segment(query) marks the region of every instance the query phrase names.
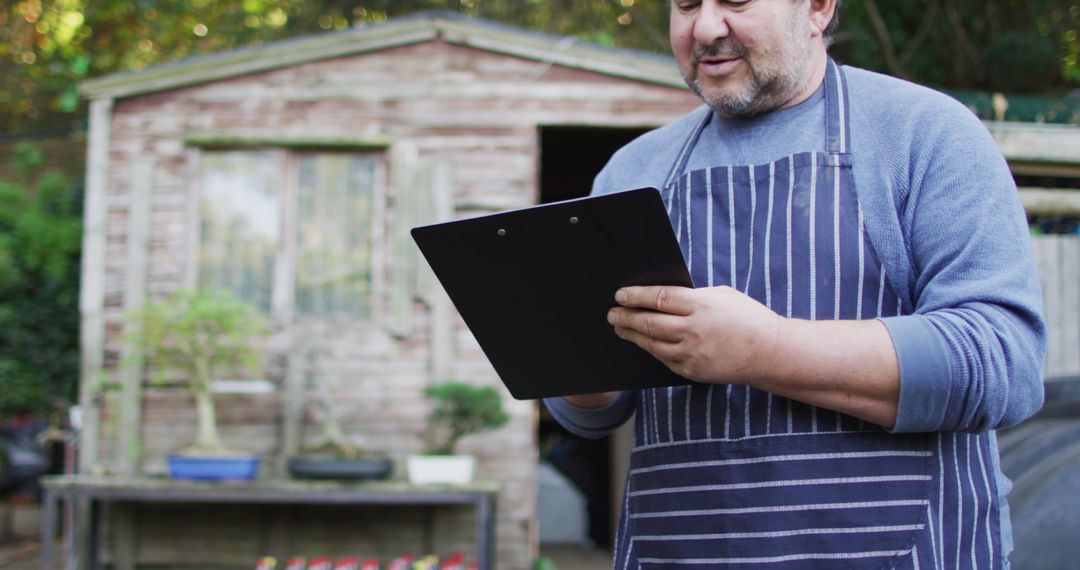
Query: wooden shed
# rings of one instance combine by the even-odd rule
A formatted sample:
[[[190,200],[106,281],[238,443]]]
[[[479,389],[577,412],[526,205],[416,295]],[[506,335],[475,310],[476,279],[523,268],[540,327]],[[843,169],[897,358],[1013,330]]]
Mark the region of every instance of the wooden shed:
[[[448,378],[503,387],[418,256],[407,231],[414,225],[582,195],[612,151],[638,134],[676,118],[698,104],[669,58],[613,49],[447,14],[423,14],[373,25],[270,44],[87,81],[81,88],[90,103],[82,304],[83,379],[80,400],[85,425],[79,455],[81,473],[160,475],[166,455],[183,447],[192,437],[194,413],[186,391],[149,382],[147,365],[125,359],[124,312],[179,288],[222,287],[265,310],[275,329],[264,350],[269,365],[262,381],[221,383],[217,399],[225,444],[262,455],[267,476],[282,476],[282,462],[315,433],[305,419],[304,388],[290,374],[328,376],[346,431],[357,445],[396,459],[396,477],[403,477],[404,458],[423,446],[424,386]],[[109,555],[131,562],[249,565],[268,543],[255,528],[265,512],[238,506],[216,508],[212,521],[192,509],[159,505],[155,509],[115,514],[112,526],[139,530],[104,533],[124,551]],[[498,568],[528,568],[537,552],[537,402],[510,400],[511,424],[462,442],[479,458],[479,478],[498,483],[496,539]],[[358,508],[346,516],[356,529],[334,514],[295,515],[306,521],[300,537],[330,550],[387,556],[392,552],[470,548],[468,514],[383,509],[375,511],[384,541],[373,541]],[[317,519],[332,520],[334,531],[315,530]]]
[[[284,477],[283,462],[316,434],[309,421],[304,378],[320,375],[329,382],[347,434],[359,446],[394,458],[401,479],[406,456],[423,447],[426,385],[449,378],[502,387],[489,364],[420,259],[407,232],[414,225],[584,195],[611,152],[646,130],[667,123],[698,105],[669,57],[603,47],[454,15],[427,13],[372,25],[193,59],[88,81],[81,88],[90,103],[82,296],[81,473],[160,476],[166,457],[191,439],[195,413],[184,389],[150,382],[147,365],[125,358],[124,312],[180,288],[223,287],[263,309],[275,330],[263,349],[268,363],[264,379],[221,383],[217,400],[226,444],[263,456],[265,477]],[[209,518],[195,506],[114,509],[105,533],[114,548],[105,555],[122,568],[138,563],[250,566],[255,557],[273,548],[387,556],[398,551],[473,549],[467,509],[424,508],[262,510],[250,505],[219,506]],[[497,568],[527,569],[537,553],[537,404],[505,398],[513,419],[507,427],[466,440],[468,451],[480,457],[479,478],[499,485],[496,515]],[[1077,129],[998,125],[991,127],[1013,164],[1032,180],[1080,179]],[[1043,252],[1044,267],[1065,267],[1053,294],[1065,299],[1054,370],[1080,370],[1077,341],[1076,239],[1054,240]],[[1077,208],[1076,190],[1024,188],[1025,200],[1032,208]],[[618,473],[625,458],[625,435],[615,440],[611,472]],[[270,519],[301,520],[287,538]]]

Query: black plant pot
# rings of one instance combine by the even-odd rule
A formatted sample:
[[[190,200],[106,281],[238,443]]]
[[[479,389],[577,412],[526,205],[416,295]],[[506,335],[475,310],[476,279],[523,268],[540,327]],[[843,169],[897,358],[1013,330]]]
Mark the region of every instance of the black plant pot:
[[[288,465],[289,472],[294,478],[309,479],[369,480],[386,478],[393,471],[393,463],[391,459],[381,458],[341,459],[306,457],[297,457],[289,460]]]

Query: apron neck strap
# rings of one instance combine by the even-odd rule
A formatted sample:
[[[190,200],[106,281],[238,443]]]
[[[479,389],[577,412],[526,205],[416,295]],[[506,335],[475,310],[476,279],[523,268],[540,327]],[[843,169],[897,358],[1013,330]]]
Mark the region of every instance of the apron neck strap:
[[[849,102],[847,85],[845,76],[841,68],[832,59],[828,57],[825,79],[826,135],[826,150],[833,154],[845,154],[849,152],[850,142]]]
[[[826,149],[829,153],[836,154],[848,153],[850,144],[850,128],[847,84],[843,70],[829,57],[825,77],[825,115]],[[712,120],[715,112],[709,108],[697,123],[683,144],[665,179],[664,188],[670,186],[684,171],[694,148],[703,131]]]
[[[666,177],[662,189],[670,186],[683,173],[692,151],[706,126],[711,122],[714,113],[710,107],[703,115],[684,142]]]

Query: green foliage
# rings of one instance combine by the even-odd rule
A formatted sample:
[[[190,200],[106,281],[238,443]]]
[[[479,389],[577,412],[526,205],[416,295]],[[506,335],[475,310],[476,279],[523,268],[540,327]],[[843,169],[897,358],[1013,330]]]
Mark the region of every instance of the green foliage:
[[[535,559],[533,566],[533,570],[558,570],[557,565],[549,557],[541,556]]]
[[[652,0],[231,0],[38,0],[10,2],[0,8],[0,132],[69,123],[86,113],[76,87],[83,79],[295,36],[371,24],[425,10],[443,10],[607,45],[669,54],[667,2]],[[917,0],[903,2],[849,0],[842,5],[842,21],[834,51],[842,61],[944,88],[1030,93],[1058,93],[1080,83],[1080,5],[1073,0]]]
[[[140,309],[132,312],[128,321],[133,325],[127,338],[157,369],[160,378],[167,378],[170,372],[179,372],[184,381],[193,392],[209,392],[212,380],[258,365],[260,352],[253,341],[266,332],[265,320],[254,307],[237,299],[229,291],[208,289],[196,290],[182,289],[161,300],[147,303]]]
[[[255,340],[267,332],[263,317],[254,307],[235,298],[228,291],[204,290],[179,290],[163,300],[151,302],[129,315],[130,328],[126,338],[149,362],[161,378],[175,372],[195,397],[197,420],[196,440],[185,452],[195,455],[228,455],[217,429],[216,414],[211,392],[213,380],[255,367],[259,364],[259,349]]]
[[[582,2],[575,0],[300,0],[39,0],[10,2],[0,7],[0,133],[66,124],[85,115],[86,109],[76,89],[80,81],[114,72],[135,71],[150,65],[297,36],[375,23],[422,10],[447,10],[590,40],[666,51],[666,6],[662,2],[639,0],[628,8],[617,2]]]
[[[436,405],[427,418],[434,429],[434,439],[431,451],[435,454],[452,454],[459,440],[465,436],[499,428],[506,424],[509,418],[502,405],[502,397],[496,389],[490,386],[482,387],[460,382],[445,382],[428,387],[425,391],[426,396],[436,401]]]
[[[33,377],[33,371],[20,366],[21,363],[4,358],[0,363],[0,419],[13,417],[29,413],[37,413],[48,410],[51,402],[43,383],[27,380]]]
[[[888,2],[877,0],[849,1],[844,3],[837,41],[832,53],[845,62],[943,88],[1022,93],[1053,94],[1076,85],[1078,79],[1077,56],[1080,46],[1076,31],[1080,29],[1080,5],[1073,0],[917,0],[903,2]]]
[[[137,70],[149,65],[285,37],[290,15],[305,13],[308,3],[303,0],[126,0],[37,0],[8,2],[0,8],[0,131],[55,125],[86,113],[77,90],[78,81],[112,72]]]
[[[44,158],[37,147],[24,144],[15,148],[10,169],[15,180],[0,180],[0,417],[29,413],[43,414],[75,400],[79,373],[78,283],[81,240],[81,211],[78,191],[61,174],[49,173],[37,176]],[[36,178],[38,182],[31,188],[29,181]]]

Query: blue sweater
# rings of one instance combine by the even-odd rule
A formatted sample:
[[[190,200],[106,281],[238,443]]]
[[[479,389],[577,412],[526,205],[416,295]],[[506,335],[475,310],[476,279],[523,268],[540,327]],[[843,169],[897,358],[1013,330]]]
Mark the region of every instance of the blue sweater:
[[[983,431],[1018,423],[1038,410],[1043,398],[1041,371],[1045,353],[1045,325],[1041,312],[1041,290],[1029,240],[1026,219],[1009,169],[990,133],[971,112],[951,98],[919,85],[845,66],[850,92],[853,173],[869,236],[905,307],[914,307],[913,315],[882,319],[893,338],[900,366],[900,403],[894,432]],[[824,150],[824,90],[798,105],[757,118],[741,120],[715,118],[702,135],[686,167],[691,170],[722,164],[743,165],[766,163],[806,150]],[[595,180],[593,194],[661,185],[689,131],[707,110],[704,106],[673,123],[645,134],[617,152]],[[617,402],[601,409],[581,410],[559,398],[547,401],[549,407],[564,426],[583,436],[600,437],[624,422],[633,412],[637,396],[626,392]]]

